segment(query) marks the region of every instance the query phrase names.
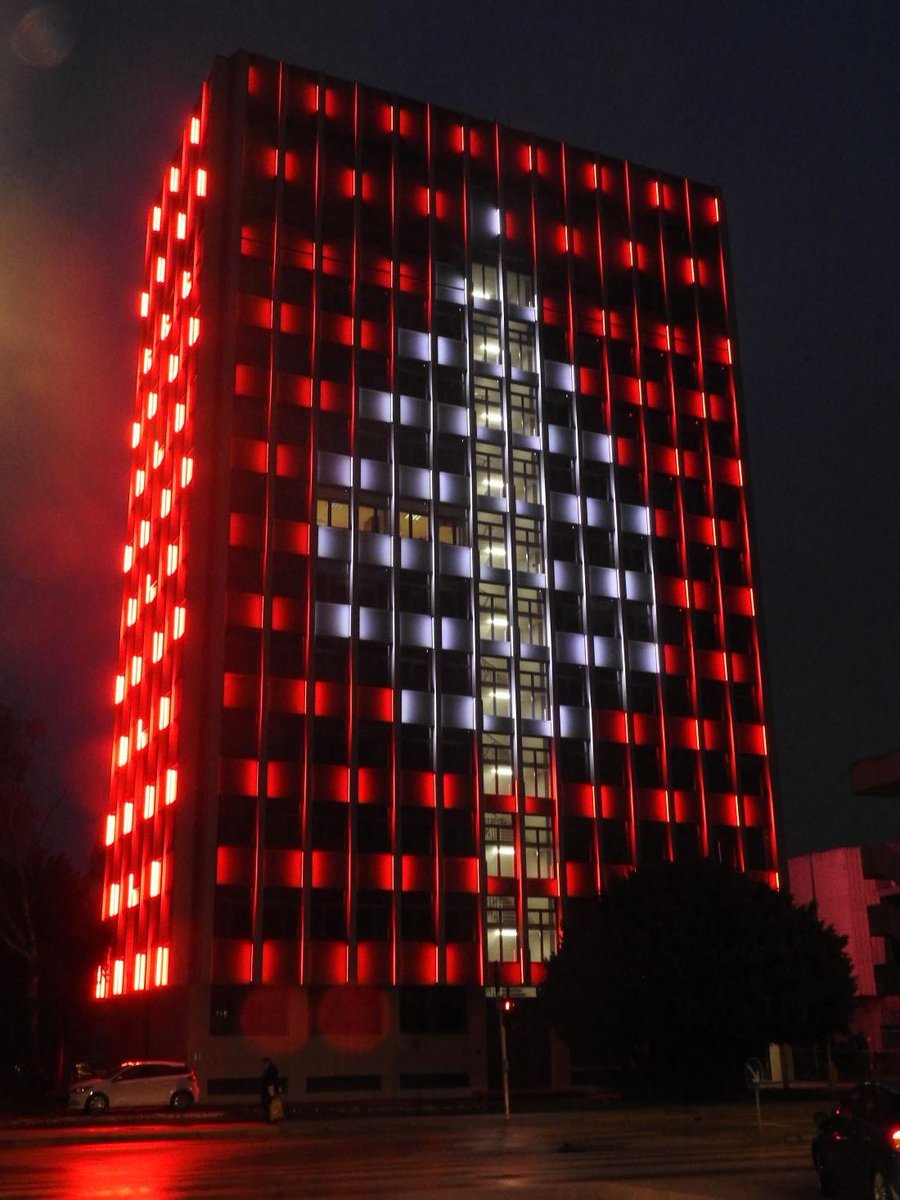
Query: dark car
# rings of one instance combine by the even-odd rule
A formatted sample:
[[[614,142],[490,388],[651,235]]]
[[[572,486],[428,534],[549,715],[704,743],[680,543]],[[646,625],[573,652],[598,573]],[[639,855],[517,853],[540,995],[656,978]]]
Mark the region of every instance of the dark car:
[[[900,1200],[900,1082],[865,1083],[844,1097],[833,1112],[821,1119],[818,1131],[812,1141],[812,1155],[823,1195],[878,1200]]]

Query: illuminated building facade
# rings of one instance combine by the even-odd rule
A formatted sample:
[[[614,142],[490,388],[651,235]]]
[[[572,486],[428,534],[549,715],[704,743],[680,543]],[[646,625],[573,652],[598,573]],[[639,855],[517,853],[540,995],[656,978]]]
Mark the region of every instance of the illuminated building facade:
[[[96,993],[142,1033],[126,1050],[193,1056],[209,1094],[239,1094],[256,1070],[259,1044],[278,1058],[293,1093],[484,1087],[486,990],[535,988],[565,922],[613,879],[652,859],[714,855],[777,885],[772,790],[766,740],[721,199],[713,188],[277,62],[240,54],[217,61],[165,176],[148,224],[121,633],[104,907],[111,953],[97,973]]]

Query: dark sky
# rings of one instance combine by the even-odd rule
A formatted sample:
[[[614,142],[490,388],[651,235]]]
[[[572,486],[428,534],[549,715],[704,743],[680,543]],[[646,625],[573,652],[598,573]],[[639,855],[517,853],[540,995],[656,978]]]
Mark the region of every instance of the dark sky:
[[[757,576],[766,625],[769,690],[787,848],[791,852],[893,836],[900,832],[900,802],[854,799],[847,774],[851,760],[900,745],[900,577],[895,513],[900,415],[898,400],[900,128],[900,4],[889,2],[562,0],[554,2],[391,0],[67,0],[39,6],[8,0],[0,8],[0,537],[0,697],[45,720],[40,782],[66,792],[72,845],[87,847],[105,808],[132,396],[145,215],[168,155],[214,55],[245,47],[721,185],[729,221],[758,543]]]

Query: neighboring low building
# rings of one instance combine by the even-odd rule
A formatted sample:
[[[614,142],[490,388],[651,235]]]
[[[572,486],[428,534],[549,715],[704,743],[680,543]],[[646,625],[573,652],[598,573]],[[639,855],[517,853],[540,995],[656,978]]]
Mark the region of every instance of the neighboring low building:
[[[900,843],[882,846],[846,847],[791,858],[788,863],[789,886],[795,902],[803,904],[815,901],[820,919],[848,938],[847,948],[858,986],[853,1030],[866,1036],[873,1052],[900,1049]]]

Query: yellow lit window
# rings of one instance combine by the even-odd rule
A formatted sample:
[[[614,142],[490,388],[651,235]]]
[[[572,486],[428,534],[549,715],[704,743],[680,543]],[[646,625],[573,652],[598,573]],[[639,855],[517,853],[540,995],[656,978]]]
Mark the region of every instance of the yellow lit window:
[[[124,959],[115,959],[113,966],[113,980],[112,989],[114,995],[122,995],[124,988]]]
[[[168,727],[170,721],[171,709],[171,698],[168,696],[162,696],[159,702],[159,709],[158,728],[162,730]]]
[[[134,806],[131,801],[127,801],[123,807],[122,831],[124,835],[131,832],[133,827],[134,813]]]
[[[168,371],[168,379],[170,383],[177,377],[179,369],[179,356],[173,354],[169,356]]]
[[[114,814],[108,814],[106,818],[105,829],[105,845],[110,846],[115,841],[116,831],[116,818]]]
[[[195,344],[198,339],[199,335],[200,322],[198,317],[191,317],[189,321],[188,340],[189,344],[191,345]]]
[[[169,952],[168,947],[158,947],[156,953],[155,982],[156,986],[165,986],[168,981]]]
[[[167,575],[171,575],[176,571],[178,564],[178,543],[170,543],[167,548],[167,562],[166,569]]]
[[[172,492],[170,488],[166,488],[162,490],[160,501],[160,515],[163,517],[167,516],[171,510],[172,500]]]
[[[161,890],[161,882],[162,864],[161,860],[153,860],[150,865],[150,881],[149,892],[151,897],[155,897],[159,895]]]
[[[135,494],[139,495],[143,494],[146,484],[146,472],[142,469],[137,469],[135,476]]]
[[[178,191],[180,186],[180,169],[174,166],[170,168],[169,179],[169,190],[174,193]]]
[[[145,785],[143,816],[146,820],[153,816],[155,809],[155,787],[152,785]]]
[[[138,605],[138,601],[136,597],[130,597],[127,606],[126,624],[130,627],[134,625],[137,619]]]
[[[140,953],[135,956],[134,973],[134,989],[137,991],[146,989],[146,954]]]
[[[179,240],[184,240],[186,236],[187,223],[187,218],[185,212],[179,212],[177,216],[176,229],[176,238]]]
[[[171,768],[166,771],[165,801],[166,805],[171,805],[176,800],[178,776],[177,769]]]
[[[174,428],[176,432],[180,431],[184,426],[186,417],[186,406],[183,402],[178,402],[175,407],[174,424]]]
[[[157,412],[158,404],[158,395],[155,391],[148,392],[147,405],[147,414],[148,418],[153,418]]]
[[[130,543],[124,547],[123,560],[123,569],[124,573],[128,573],[132,568],[134,560],[134,551],[133,547]]]
[[[146,547],[150,538],[150,520],[143,519],[140,524],[139,544],[141,548]]]
[[[190,140],[191,144],[195,145],[199,144],[200,138],[200,121],[198,117],[192,117],[190,125]]]
[[[139,447],[141,436],[141,426],[139,422],[134,422],[132,428],[132,435],[131,444],[133,449]]]
[[[183,488],[188,486],[192,479],[193,465],[193,460],[189,457],[182,458],[181,479],[181,485]]]
[[[140,300],[140,313],[141,317],[146,318],[149,313],[150,296],[148,292],[145,291],[141,293]]]
[[[138,655],[133,655],[131,662],[131,682],[132,686],[136,685],[140,682],[142,674],[142,658]]]
[[[108,913],[109,916],[115,916],[118,914],[120,905],[120,885],[117,883],[112,883],[109,890]]]
[[[128,737],[123,735],[119,739],[117,760],[120,767],[125,765],[128,761],[129,747],[129,741]]]
[[[165,282],[166,268],[166,260],[164,256],[158,256],[156,263],[156,282],[161,283]]]
[[[203,168],[198,168],[196,178],[196,195],[204,198],[207,194],[207,171]]]
[[[155,205],[152,211],[152,227],[155,232],[158,232],[161,228],[161,223],[162,213],[161,206]]]
[[[185,627],[185,608],[182,606],[176,606],[173,615],[173,638],[178,639],[183,636]]]
[[[152,652],[151,656],[154,663],[158,662],[162,656],[164,648],[164,635],[162,631],[157,631],[153,633],[152,644]]]

